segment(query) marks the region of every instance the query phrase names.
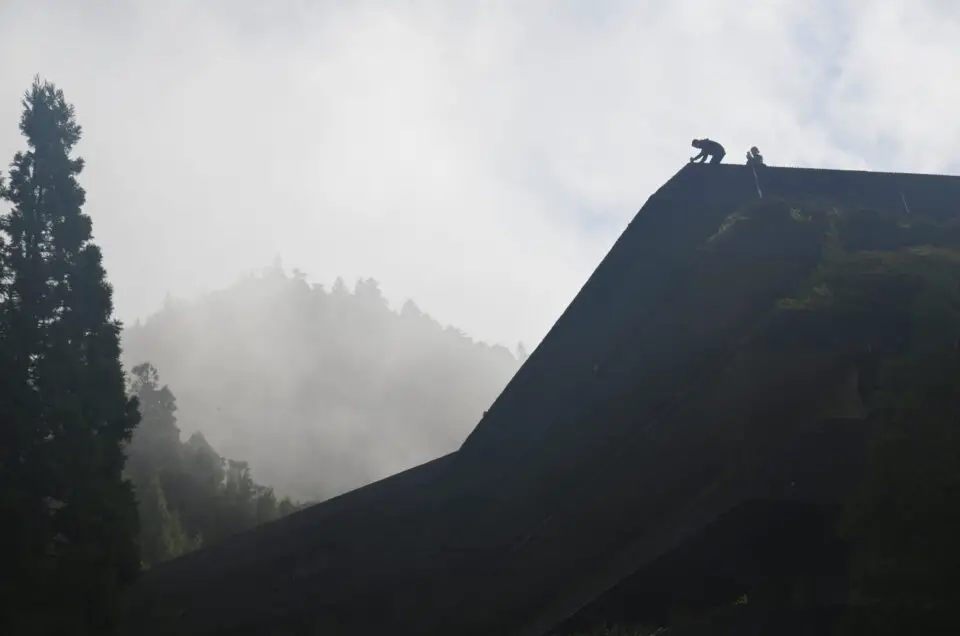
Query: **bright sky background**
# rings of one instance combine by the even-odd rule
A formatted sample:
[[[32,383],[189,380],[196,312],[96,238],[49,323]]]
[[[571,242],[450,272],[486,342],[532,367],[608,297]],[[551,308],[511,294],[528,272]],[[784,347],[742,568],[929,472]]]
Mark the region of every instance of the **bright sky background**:
[[[86,136],[79,150],[89,163],[83,179],[97,240],[103,247],[119,316],[128,322],[156,311],[167,292],[183,297],[229,284],[243,272],[269,265],[277,254],[318,282],[373,276],[394,304],[413,297],[424,310],[482,340],[533,347],[558,317],[645,199],[691,157],[690,138],[709,136],[726,145],[729,161],[739,162],[749,145],[757,144],[770,164],[957,173],[960,141],[960,4],[954,0],[766,0],[758,2],[603,0],[0,0],[0,161],[4,166],[21,143],[17,126],[21,96],[36,73],[58,84],[75,105]]]

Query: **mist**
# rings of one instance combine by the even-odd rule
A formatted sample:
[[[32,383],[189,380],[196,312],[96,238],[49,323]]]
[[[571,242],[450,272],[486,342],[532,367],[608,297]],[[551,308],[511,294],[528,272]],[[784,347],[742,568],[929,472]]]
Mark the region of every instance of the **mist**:
[[[318,501],[452,452],[458,447],[521,363],[524,353],[476,342],[458,329],[443,326],[411,302],[392,312],[374,279],[358,280],[351,289],[339,279],[330,290],[307,283],[301,272],[286,273],[279,263],[261,272],[251,272],[226,289],[189,300],[170,299],[160,311],[124,332],[124,362],[127,369],[149,360],[177,399],[177,423],[184,438],[198,431],[222,455],[248,462],[254,479],[273,488],[276,493],[300,501]]]

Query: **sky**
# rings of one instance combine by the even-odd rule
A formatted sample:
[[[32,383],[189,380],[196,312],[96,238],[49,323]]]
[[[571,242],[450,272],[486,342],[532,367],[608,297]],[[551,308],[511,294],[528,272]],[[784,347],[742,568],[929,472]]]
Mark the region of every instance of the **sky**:
[[[769,0],[747,4],[706,0],[351,0],[347,2],[296,0],[0,0],[0,166],[23,145],[17,128],[21,97],[36,73],[60,86],[74,105],[85,136],[77,150],[88,162],[82,178],[120,319],[131,322],[157,311],[167,294],[185,298],[228,285],[244,273],[270,265],[277,256],[318,283],[374,277],[395,307],[410,297],[427,313],[486,342],[533,347],[545,335],[645,200],[694,154],[689,139],[708,136],[726,145],[728,162],[738,162],[748,147],[757,145],[772,165],[957,173],[960,142],[960,4],[949,0]]]

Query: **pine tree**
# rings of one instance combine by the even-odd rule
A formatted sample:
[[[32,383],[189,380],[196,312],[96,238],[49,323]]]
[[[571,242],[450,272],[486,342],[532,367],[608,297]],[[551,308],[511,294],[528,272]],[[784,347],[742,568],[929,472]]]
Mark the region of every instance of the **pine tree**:
[[[16,153],[2,195],[12,208],[0,220],[0,231],[3,235],[0,298],[0,412],[4,428],[0,460],[0,514],[4,555],[0,555],[0,608],[13,608],[0,618],[0,634],[110,634],[117,589],[138,571],[137,522],[133,492],[123,477],[124,447],[139,419],[136,400],[127,397],[119,357],[119,323],[112,319],[112,290],[106,280],[100,249],[91,242],[92,221],[82,210],[86,194],[76,180],[85,163],[71,153],[82,135],[72,106],[55,86],[37,78],[24,96],[20,128],[29,149]]]

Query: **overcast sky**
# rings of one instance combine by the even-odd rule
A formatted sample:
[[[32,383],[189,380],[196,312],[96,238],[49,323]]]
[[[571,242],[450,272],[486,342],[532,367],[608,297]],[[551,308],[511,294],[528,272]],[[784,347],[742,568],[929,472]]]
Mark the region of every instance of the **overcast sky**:
[[[83,180],[97,240],[103,247],[119,316],[127,322],[156,310],[168,292],[180,297],[227,285],[244,272],[270,264],[277,255],[318,282],[374,276],[394,304],[413,297],[424,310],[484,341],[535,344],[541,339],[648,196],[688,160],[692,137],[709,136],[723,143],[734,163],[755,143],[771,164],[956,173],[960,142],[960,4],[952,0],[765,0],[759,3],[706,0],[314,0],[0,0],[0,156],[4,165],[21,144],[17,127],[21,96],[36,73],[58,84],[74,104],[86,137],[78,150],[88,161]]]

